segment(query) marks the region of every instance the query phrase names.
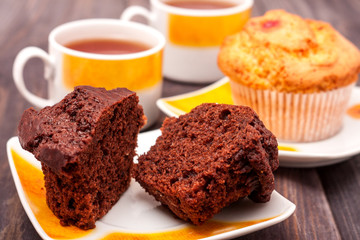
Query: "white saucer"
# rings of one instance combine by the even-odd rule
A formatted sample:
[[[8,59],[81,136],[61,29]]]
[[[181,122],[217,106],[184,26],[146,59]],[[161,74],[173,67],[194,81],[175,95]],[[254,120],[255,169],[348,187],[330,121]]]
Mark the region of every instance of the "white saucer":
[[[306,143],[291,143],[279,141],[279,146],[293,148],[297,151],[289,151],[279,150],[280,166],[287,167],[319,167],[334,164],[348,159],[355,155],[360,153],[360,119],[355,119],[346,114],[343,127],[339,133],[332,137],[322,141]],[[233,104],[232,100],[229,96],[231,95],[228,77],[226,77],[206,87],[196,91],[166,98],[159,99],[156,104],[163,112],[169,116],[176,116],[188,112],[191,108],[203,103],[201,101]],[[360,103],[360,87],[354,87],[349,105],[350,107]]]

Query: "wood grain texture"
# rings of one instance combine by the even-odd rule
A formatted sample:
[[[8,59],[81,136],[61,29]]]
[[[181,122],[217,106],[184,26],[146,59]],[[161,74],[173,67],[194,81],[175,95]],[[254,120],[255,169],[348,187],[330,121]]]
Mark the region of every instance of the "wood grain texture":
[[[360,155],[346,162],[330,166],[319,168],[318,170],[321,181],[330,206],[333,210],[333,214],[340,231],[342,239],[360,239],[360,210],[358,206],[360,206]]]
[[[23,111],[31,105],[22,98],[15,87],[12,77],[12,65],[16,55],[21,49],[27,46],[35,46],[47,50],[47,36],[53,28],[65,22],[86,18],[118,18],[123,10],[130,5],[141,5],[149,8],[149,0],[81,0],[77,1],[69,0],[54,1],[50,0],[32,0],[24,1],[2,0],[0,4],[0,120],[0,239],[40,239],[21,206],[9,168],[5,148],[6,141],[12,136],[16,135],[17,124]],[[295,214],[283,222],[269,228],[250,234],[238,239],[360,239],[360,163],[360,156],[356,156],[348,161],[334,165],[320,168],[302,169],[280,168],[276,173],[276,190],[297,205]],[[341,33],[348,38],[360,48],[360,0],[306,0],[300,1],[278,0],[255,0],[253,16],[263,15],[267,10],[281,8],[308,18],[312,18],[326,21],[330,23]],[[28,88],[35,93],[45,97],[47,85],[43,77],[43,64],[39,59],[33,59],[27,65],[25,71],[25,79]],[[171,81],[166,79],[163,89],[163,97],[170,96],[195,90],[205,85],[184,84]],[[152,129],[159,128],[165,117],[163,113]],[[146,22],[139,17],[138,21]]]

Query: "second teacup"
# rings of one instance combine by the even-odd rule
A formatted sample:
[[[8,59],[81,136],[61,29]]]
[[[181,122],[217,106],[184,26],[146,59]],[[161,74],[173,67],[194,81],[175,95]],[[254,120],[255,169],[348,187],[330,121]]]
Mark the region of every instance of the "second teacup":
[[[167,42],[164,53],[164,76],[176,80],[185,82],[200,83],[211,82],[217,80],[223,76],[217,65],[217,55],[221,44],[225,36],[239,32],[250,16],[254,0],[168,0],[151,0],[151,11],[139,6],[132,6],[126,9],[120,18],[124,20],[129,20],[136,15],[141,15],[148,19],[150,25],[157,29],[165,35]]]

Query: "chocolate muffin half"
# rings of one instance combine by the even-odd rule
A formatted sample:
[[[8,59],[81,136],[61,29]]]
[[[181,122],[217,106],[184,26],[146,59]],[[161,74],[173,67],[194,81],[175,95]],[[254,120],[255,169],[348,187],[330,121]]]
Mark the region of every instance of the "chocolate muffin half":
[[[128,188],[130,181],[130,173],[137,143],[137,135],[145,120],[142,107],[138,103],[138,98],[135,93],[123,88],[107,91],[103,88],[95,88],[87,86],[80,86],[58,103],[51,107],[46,107],[38,112],[31,108],[26,110],[23,115],[18,128],[20,144],[23,148],[33,153],[36,158],[41,162],[43,172],[45,176],[46,200],[49,207],[60,220],[62,225],[74,225],[83,229],[95,228],[95,221],[105,215],[118,200],[123,192]]]
[[[223,208],[241,198],[248,197],[254,201],[259,202],[269,201],[271,193],[274,189],[274,178],[273,171],[278,168],[278,158],[277,141],[273,134],[267,130],[255,112],[250,107],[220,104],[203,104],[193,109],[190,113],[174,118],[167,118],[161,128],[162,134],[147,153],[139,157],[138,162],[134,167],[133,175],[143,188],[180,218],[198,225],[203,223],[217,213]]]

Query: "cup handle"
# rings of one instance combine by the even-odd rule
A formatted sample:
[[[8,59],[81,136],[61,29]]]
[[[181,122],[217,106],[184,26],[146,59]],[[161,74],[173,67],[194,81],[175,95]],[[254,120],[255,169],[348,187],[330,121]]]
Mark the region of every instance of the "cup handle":
[[[39,58],[44,62],[45,66],[44,77],[49,80],[52,79],[54,71],[53,68],[54,64],[49,55],[43,50],[39,48],[35,47],[26,47],[19,52],[15,59],[13,66],[13,78],[16,86],[19,91],[27,101],[36,106],[42,108],[46,106],[52,105],[55,103],[49,99],[42,98],[35,95],[29,91],[26,87],[24,82],[23,73],[24,67],[28,60],[35,57]]]
[[[124,10],[124,11],[121,15],[120,19],[126,21],[131,21],[131,20],[134,16],[139,15],[144,17],[150,22],[154,21],[153,20],[153,14],[147,9],[143,7],[139,6],[131,6]]]

